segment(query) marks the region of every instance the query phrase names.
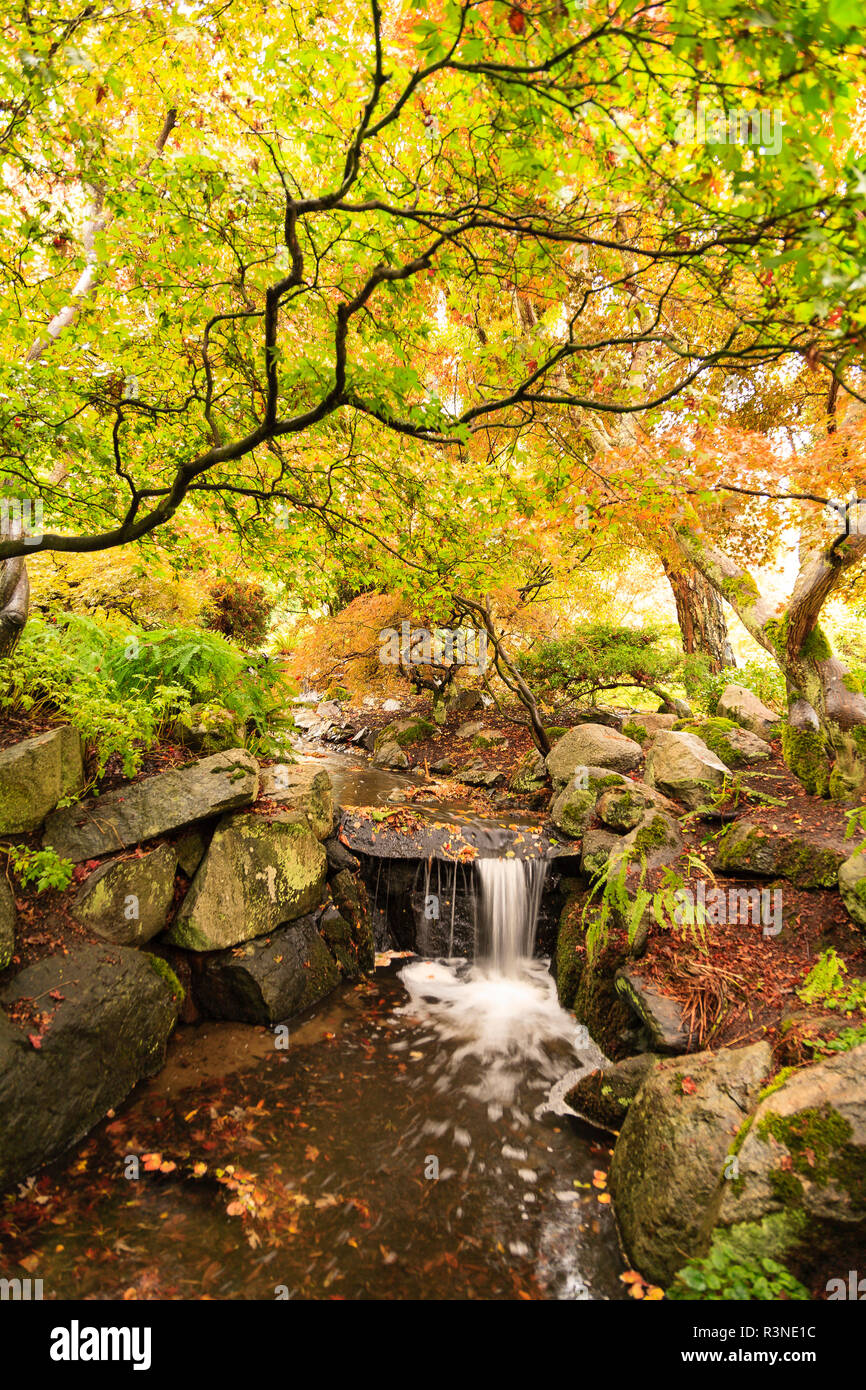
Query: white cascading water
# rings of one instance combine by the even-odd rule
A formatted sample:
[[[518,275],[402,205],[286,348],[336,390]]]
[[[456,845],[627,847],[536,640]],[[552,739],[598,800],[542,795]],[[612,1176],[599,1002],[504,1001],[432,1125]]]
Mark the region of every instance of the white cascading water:
[[[547,870],[547,860],[522,860],[515,858],[494,858],[477,861],[475,867],[480,884],[476,932],[476,961],[485,963],[492,973],[515,979],[534,953],[537,922]]]
[[[576,1026],[574,1019],[560,1007],[547,961],[533,957],[537,924],[547,866],[546,861],[499,857],[475,861],[478,884],[475,960],[471,963],[461,958],[413,961],[400,972],[411,999],[406,1011],[437,1029],[444,1039],[457,1043],[450,1066],[455,1070],[470,1067],[460,1078],[466,1092],[487,1103],[493,1116],[514,1103],[519,1090],[540,1089],[547,1093],[551,1084],[575,1063]]]

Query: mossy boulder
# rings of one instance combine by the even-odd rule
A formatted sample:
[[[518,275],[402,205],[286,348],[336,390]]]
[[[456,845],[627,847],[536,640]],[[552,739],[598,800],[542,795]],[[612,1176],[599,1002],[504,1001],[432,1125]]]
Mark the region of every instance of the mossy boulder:
[[[362,880],[355,878],[348,869],[343,869],[334,876],[331,885],[331,890],[334,901],[340,913],[350,924],[352,941],[354,946],[357,966],[360,971],[373,971],[375,964],[375,946],[372,916],[366,888]]]
[[[733,683],[725,687],[717,702],[716,713],[765,739],[779,732],[781,722],[780,715],[768,707],[751,691],[740,685]]]
[[[327,772],[315,766],[281,763],[261,770],[261,795],[285,809],[297,812],[299,817],[304,820],[318,840],[324,840],[333,833],[335,817],[332,783]]]
[[[645,779],[650,786],[693,809],[699,809],[710,800],[715,789],[720,787],[731,773],[729,767],[696,735],[681,731],[663,730],[656,735],[647,755]]]
[[[402,748],[417,742],[422,742],[436,735],[438,731],[436,724],[424,718],[417,716],[394,721],[383,729],[378,736],[376,742],[376,751],[388,744],[394,744]]]
[[[55,849],[59,855],[77,862],[106,855],[255,801],[259,788],[259,764],[245,749],[237,748],[202,759],[188,767],[174,769],[54,812],[46,822],[43,843]]]
[[[636,741],[605,725],[589,723],[571,729],[555,743],[546,759],[547,767],[555,786],[564,786],[581,767],[591,766],[625,773],[636,767],[643,757],[643,751]]]
[[[852,921],[860,928],[866,930],[866,853],[859,852],[846,859],[838,869],[838,885],[843,902]]]
[[[655,1064],[629,1106],[615,1148],[609,1179],[620,1230],[630,1264],[655,1283],[665,1287],[689,1259],[705,1254],[710,1238],[709,1214],[715,1210],[724,1178],[724,1162],[736,1134],[753,1110],[772,1063],[772,1052],[766,1041],[747,1047],[666,1059]]]
[[[222,951],[207,957],[195,978],[196,999],[201,1011],[213,1018],[256,1024],[271,1025],[290,1018],[316,1003],[334,989],[340,981],[340,971],[320,932],[315,917],[308,916],[272,932],[265,939],[249,942],[238,949]]]
[[[220,752],[243,745],[245,730],[237,716],[223,706],[216,703],[199,703],[191,706],[173,723],[172,730],[174,738],[183,745],[197,752],[206,753]]]
[[[650,807],[632,831],[621,840],[622,849],[628,860],[636,866],[644,863],[651,869],[675,861],[683,850],[685,842],[677,820],[665,811]]]
[[[622,733],[645,746],[661,729],[672,729],[675,725],[679,716],[673,713],[647,712],[634,712],[622,726]]]
[[[510,791],[517,794],[526,793],[535,793],[541,790],[546,786],[548,778],[545,760],[542,754],[532,748],[521,758],[511,775],[508,785]]]
[[[555,960],[555,970],[558,1000],[565,1009],[573,1007],[584,966],[585,954],[582,949],[584,941],[584,933],[581,921],[581,901],[577,896],[567,900],[562,910],[558,927]]]
[[[173,845],[166,844],[149,853],[132,858],[112,860],[100,866],[84,880],[72,904],[72,913],[81,924],[108,940],[130,946],[139,945],[149,940],[164,928],[168,911],[173,899],[177,856]]]
[[[684,723],[683,728],[685,732],[693,734],[700,738],[725,765],[733,769],[757,764],[767,760],[772,756],[772,746],[756,734],[725,718],[717,717],[698,722]]]
[[[327,868],[327,853],[305,823],[300,823],[292,812],[267,815],[248,813],[229,816],[218,825],[208,852],[165,939],[174,945],[197,951],[219,950],[262,936],[310,912],[321,901]]]
[[[659,1059],[657,1054],[648,1052],[637,1054],[584,1075],[564,1096],[566,1103],[581,1116],[595,1125],[613,1132],[621,1130],[627,1111],[647,1076]]]
[[[716,867],[724,872],[740,872],[765,877],[783,877],[802,889],[836,887],[839,870],[846,857],[844,845],[811,838],[808,834],[788,831],[770,830],[747,819],[740,819],[726,830],[719,844]]]
[[[166,1044],[176,1020],[182,996],[175,979],[168,980],[146,952],[115,945],[75,945],[67,955],[50,956],[22,970],[5,985],[0,1000],[0,1190],[19,1182],[83,1137],[111,1108],[120,1105],[138,1081],[155,1074],[163,1064]],[[51,1015],[37,1050],[28,1039],[28,1028],[12,1024],[3,1009],[22,997],[38,998]]]
[[[733,1149],[736,1157],[736,1180],[724,1184],[716,1224],[727,1227],[759,1222],[770,1216],[804,1217],[808,1241],[828,1251],[827,1275],[847,1272],[833,1265],[832,1250],[839,1243],[866,1248],[866,1044],[793,1072],[767,1091]]]
[[[63,798],[78,793],[84,785],[84,775],[81,739],[78,731],[69,726],[62,726],[0,750],[0,834],[17,834],[37,829]]]
[[[573,779],[563,787],[554,799],[550,809],[550,819],[555,827],[569,837],[579,839],[594,816],[597,797],[597,793],[584,787],[581,782]]]
[[[597,876],[609,862],[612,856],[622,850],[622,837],[611,831],[595,827],[586,830],[583,834],[581,848],[581,872],[591,879]]]
[[[811,728],[798,728],[787,722],[782,727],[782,750],[785,764],[810,794],[822,797],[829,796],[832,770],[832,762],[826,738],[820,730]]]
[[[373,765],[391,770],[400,770],[410,767],[409,759],[403,748],[393,739],[380,744],[378,740],[372,759]]]
[[[15,949],[16,923],[17,919],[14,896],[5,878],[0,874],[0,971],[5,970],[11,962]]]
[[[653,803],[653,794],[648,788],[645,792],[634,786],[619,785],[604,791],[599,798],[597,808],[599,818],[605,826],[622,833],[632,830],[641,822]]]

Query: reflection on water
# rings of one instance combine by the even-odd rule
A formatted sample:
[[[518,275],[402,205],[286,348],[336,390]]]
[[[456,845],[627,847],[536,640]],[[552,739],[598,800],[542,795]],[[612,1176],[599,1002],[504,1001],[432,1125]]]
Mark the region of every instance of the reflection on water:
[[[0,1207],[0,1233],[8,1258],[43,1280],[46,1298],[382,1298],[386,1299],[619,1298],[624,1294],[612,1216],[603,1185],[610,1154],[606,1143],[544,1107],[551,1081],[575,1065],[572,1020],[558,1010],[541,962],[530,963],[512,980],[452,964],[418,962],[404,970],[405,985],[391,972],[343,989],[291,1034],[287,1051],[270,1032],[226,1023],[182,1030],[171,1046],[170,1065],[61,1164]]]

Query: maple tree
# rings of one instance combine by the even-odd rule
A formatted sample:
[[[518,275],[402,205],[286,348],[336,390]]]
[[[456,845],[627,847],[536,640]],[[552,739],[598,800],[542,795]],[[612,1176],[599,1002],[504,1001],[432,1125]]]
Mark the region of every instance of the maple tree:
[[[820,547],[780,630],[719,542],[718,502],[749,486],[747,451],[705,464],[708,405],[731,380],[769,380],[784,369],[823,374],[835,402],[860,399],[866,185],[857,143],[858,7],[849,0],[808,0],[794,11],[774,0],[758,16],[740,0],[596,0],[580,8],[439,0],[431,6],[344,2],[319,10],[205,0],[93,7],[67,2],[13,6],[0,36],[0,143],[6,176],[0,206],[3,319],[0,428],[11,489],[43,505],[42,530],[0,537],[7,647],[26,616],[26,556],[45,551],[96,553],[161,535],[180,563],[197,526],[231,527],[280,571],[365,571],[424,597],[426,609],[485,606],[496,587],[539,583],[551,565],[567,576],[610,521],[661,557],[679,597],[686,644],[725,660],[719,592],[790,677],[792,724],[830,744],[855,769],[863,704],[813,635],[822,600],[861,553],[859,538]],[[770,156],[739,140],[701,144],[684,132],[684,116],[702,107],[771,111],[786,135]],[[593,524],[575,539],[572,509],[589,504]],[[832,474],[842,430],[822,466]]]

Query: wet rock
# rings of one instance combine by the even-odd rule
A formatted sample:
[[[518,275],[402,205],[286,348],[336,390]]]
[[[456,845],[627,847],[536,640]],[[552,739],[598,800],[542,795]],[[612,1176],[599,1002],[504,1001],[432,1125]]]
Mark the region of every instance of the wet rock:
[[[165,939],[174,945],[197,951],[209,951],[235,945],[265,935],[311,911],[321,900],[327,869],[326,853],[314,835],[291,811],[266,816],[251,813],[229,816],[219,824],[206,856]]]
[[[306,764],[289,764],[284,763],[261,769],[261,795],[285,808],[297,812],[318,839],[323,840],[333,832],[335,818],[332,785],[328,772]]]
[[[5,878],[0,875],[0,971],[4,971],[11,962],[15,949],[15,938],[17,918],[14,896]]]
[[[679,1054],[687,1051],[689,1040],[678,1001],[662,993],[643,979],[634,969],[626,968],[619,971],[616,978],[616,989],[646,1027],[651,1047],[657,1051],[668,1054]]]
[[[315,918],[308,916],[274,931],[266,939],[249,942],[238,949],[219,952],[207,958],[195,980],[196,1000],[204,1013],[218,1019],[269,1025],[288,1019],[319,1001],[334,989],[340,980],[340,972],[318,929]]]
[[[651,1069],[629,1107],[615,1147],[610,1184],[624,1246],[631,1262],[647,1278],[664,1287],[689,1259],[704,1254],[708,1246],[708,1215],[718,1202],[726,1157],[737,1132],[757,1102],[759,1092],[770,1071],[772,1056],[768,1043],[762,1042],[747,1047],[662,1060]]]
[[[149,940],[164,928],[168,911],[173,899],[177,856],[175,848],[168,843],[141,857],[113,860],[100,866],[84,880],[72,906],[73,915],[83,925],[106,939],[122,945],[137,946]]]
[[[455,772],[455,779],[467,785],[485,788],[491,788],[505,783],[506,777],[504,772],[488,769],[478,762],[474,761]]]
[[[565,784],[573,775],[577,769],[583,766],[594,766],[625,773],[636,767],[643,757],[643,751],[638,743],[608,726],[597,724],[584,724],[570,730],[557,741],[547,756],[547,767],[555,786]]]
[[[741,872],[767,877],[784,877],[800,888],[834,887],[846,856],[844,843],[834,844],[811,838],[807,832],[769,830],[746,819],[740,819],[727,829],[719,845],[716,866],[726,872]]]
[[[844,904],[849,915],[854,923],[861,928],[866,929],[866,853],[857,853],[846,859],[838,869],[838,886]]]
[[[0,1188],[11,1186],[82,1138],[111,1108],[119,1105],[139,1080],[157,1073],[163,1063],[166,1043],[178,1014],[182,994],[175,978],[163,962],[142,951],[115,946],[75,946],[67,956],[52,956],[26,968],[10,981],[0,995],[4,1007],[25,996],[52,1003],[52,1016],[36,1050],[22,1030],[0,1013]]]
[[[254,801],[259,791],[259,767],[255,759],[242,748],[204,758],[188,768],[174,769],[53,813],[47,820],[42,843],[55,849],[59,855],[77,862],[111,853]]]
[[[409,759],[403,749],[394,741],[378,744],[372,759],[372,765],[394,770],[408,768],[410,764]]]
[[[345,869],[352,873],[357,871],[360,867],[360,861],[342,842],[338,836],[334,835],[327,838],[323,843],[326,853],[329,871],[336,874]]]
[[[737,684],[729,684],[723,691],[717,703],[717,715],[731,720],[763,738],[769,737],[780,732],[781,717],[762,702],[751,691]]]
[[[660,1058],[655,1053],[641,1053],[584,1075],[564,1096],[566,1103],[581,1116],[598,1126],[617,1133],[621,1128],[627,1111],[647,1076]]]
[[[349,922],[357,967],[361,971],[372,971],[375,966],[374,926],[368,895],[364,883],[346,870],[342,870],[332,881],[331,890],[334,901],[342,917]]]
[[[19,833],[37,829],[62,798],[80,791],[84,783],[82,751],[80,735],[71,726],[63,726],[0,750],[0,834]]]
[[[657,734],[647,755],[645,779],[648,784],[692,809],[698,809],[709,800],[714,789],[722,785],[730,770],[699,737],[689,733],[663,730]]]

